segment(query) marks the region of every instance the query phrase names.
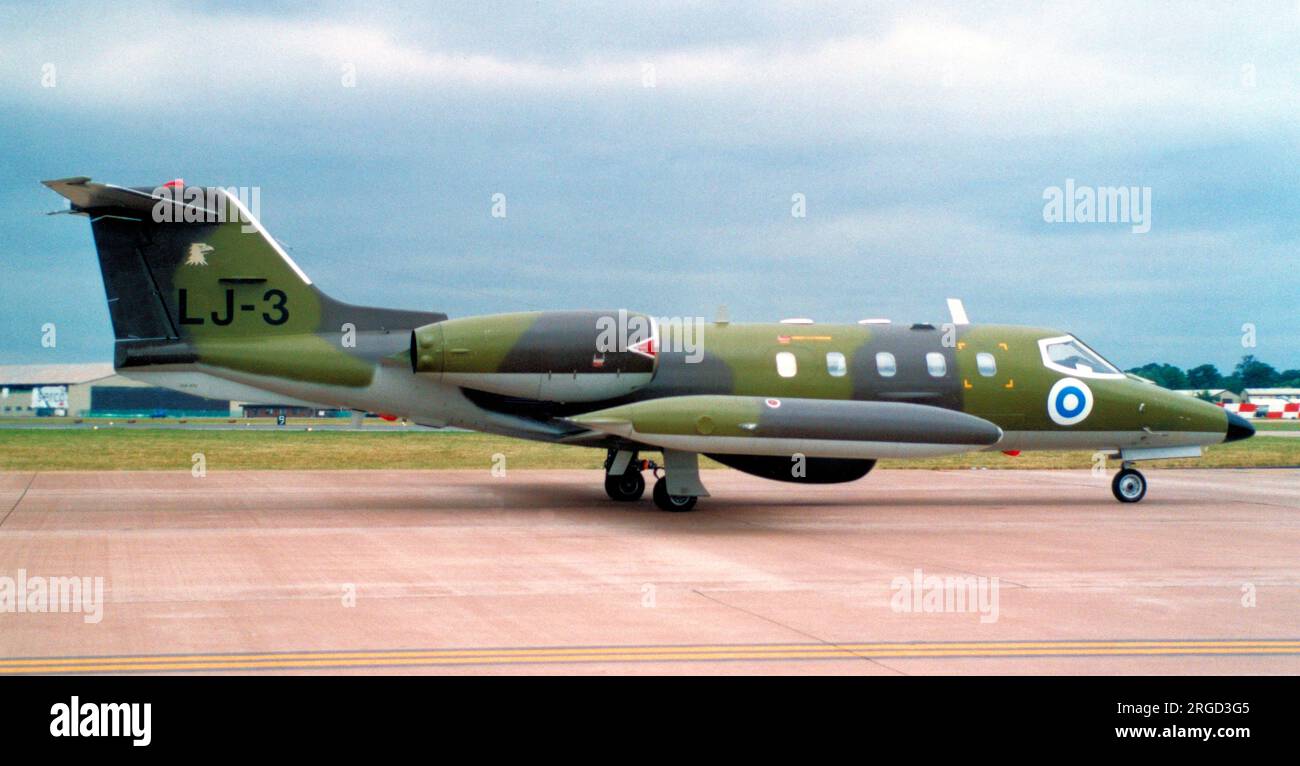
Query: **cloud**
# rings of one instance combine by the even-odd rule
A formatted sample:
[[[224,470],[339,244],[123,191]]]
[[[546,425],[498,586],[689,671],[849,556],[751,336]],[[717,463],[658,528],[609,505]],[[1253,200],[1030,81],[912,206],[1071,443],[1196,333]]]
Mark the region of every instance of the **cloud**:
[[[1189,12],[1178,5],[1101,2],[1041,7],[997,4],[711,3],[420,5],[210,8],[179,4],[0,6],[0,134],[11,151],[11,183],[0,190],[0,258],[17,264],[81,253],[54,318],[34,277],[0,287],[15,321],[103,322],[102,291],[85,227],[35,215],[58,204],[36,180],[79,173],[131,184],[173,178],[264,187],[264,220],[320,285],[346,300],[442,309],[453,314],[623,304],[655,313],[698,313],[728,302],[737,321],[805,314],[826,320],[885,314],[901,320],[942,318],[942,298],[962,295],[975,318],[1067,326],[1118,357],[1194,362],[1238,355],[1237,327],[1256,321],[1270,359],[1295,354],[1294,290],[1284,278],[1300,238],[1290,208],[1300,136],[1292,104],[1300,79],[1298,9]],[[1041,191],[1068,178],[1091,185],[1151,185],[1155,191],[1153,232],[1134,237],[1124,227],[1043,225]],[[493,220],[486,211],[495,191],[510,195],[509,221]],[[790,219],[790,199],[807,194],[808,219]],[[42,66],[55,64],[58,87],[42,88]],[[1158,335],[1182,339],[1169,349],[1147,341]],[[345,65],[355,65],[356,88],[344,88]],[[102,332],[84,343],[106,355]]]
[[[7,75],[0,85],[0,98],[81,108],[115,109],[163,106],[198,111],[279,100],[292,110],[344,98],[544,100],[609,114],[664,112],[690,118],[701,134],[778,141],[862,136],[961,135],[1036,138],[1120,131],[1142,135],[1240,135],[1293,116],[1294,67],[1267,49],[1235,52],[1203,44],[1191,51],[1158,41],[1135,49],[1106,44],[1112,36],[1080,34],[1097,30],[1094,15],[1010,13],[968,20],[961,12],[900,12],[892,18],[868,17],[870,24],[788,40],[767,32],[721,44],[709,42],[630,49],[590,47],[528,52],[482,46],[463,33],[414,39],[394,18],[356,22],[333,13],[316,17],[215,13],[170,4],[108,11],[76,8],[46,15],[33,26],[14,24],[0,44],[0,63]],[[41,66],[58,66],[59,87],[54,94],[40,87]],[[1132,26],[1151,26],[1162,14],[1127,12]],[[343,79],[355,72],[355,93],[343,92]]]

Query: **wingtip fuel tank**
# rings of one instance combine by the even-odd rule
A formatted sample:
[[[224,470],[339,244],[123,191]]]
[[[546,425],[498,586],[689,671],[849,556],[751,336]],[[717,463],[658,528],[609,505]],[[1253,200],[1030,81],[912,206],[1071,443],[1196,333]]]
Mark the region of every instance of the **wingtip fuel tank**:
[[[938,407],[910,403],[701,395],[661,398],[627,404],[569,418],[576,425],[656,446],[707,453],[765,455],[789,455],[800,453],[811,457],[868,458],[929,456],[957,453],[994,446],[1003,437],[1000,427],[979,417]]]

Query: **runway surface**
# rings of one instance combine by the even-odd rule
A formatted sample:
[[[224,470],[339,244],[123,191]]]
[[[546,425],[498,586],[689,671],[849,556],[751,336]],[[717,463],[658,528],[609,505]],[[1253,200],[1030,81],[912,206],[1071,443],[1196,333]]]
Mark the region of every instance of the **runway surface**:
[[[595,471],[559,471],[369,471],[182,473],[0,473],[0,578],[28,584],[52,577],[104,578],[99,622],[86,613],[0,612],[0,673],[820,673],[843,674],[1016,673],[1300,673],[1300,470],[1151,470],[1147,500],[1122,506],[1110,496],[1109,479],[1081,471],[880,471],[850,485],[794,488],[723,470],[703,474],[712,495],[692,514],[661,513],[648,501],[621,505],[606,500]]]

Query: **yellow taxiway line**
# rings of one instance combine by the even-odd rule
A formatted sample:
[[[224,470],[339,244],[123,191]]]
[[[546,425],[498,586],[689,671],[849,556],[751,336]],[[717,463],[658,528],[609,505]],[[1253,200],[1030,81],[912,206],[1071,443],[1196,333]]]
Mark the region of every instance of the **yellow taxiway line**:
[[[75,673],[136,673],[370,668],[425,666],[591,663],[759,661],[833,659],[979,658],[1002,657],[1024,658],[1066,656],[1257,655],[1300,655],[1300,640],[1288,639],[1244,640],[1005,641],[1001,642],[863,643],[536,647],[514,648],[237,653],[0,659],[0,675]]]

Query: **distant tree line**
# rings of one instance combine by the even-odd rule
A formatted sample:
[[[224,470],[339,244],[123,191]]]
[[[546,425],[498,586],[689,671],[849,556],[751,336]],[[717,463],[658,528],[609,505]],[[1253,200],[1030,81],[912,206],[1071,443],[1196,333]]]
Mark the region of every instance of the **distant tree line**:
[[[1170,364],[1150,363],[1127,371],[1170,389],[1227,389],[1239,394],[1246,388],[1287,387],[1300,387],[1300,369],[1279,371],[1274,367],[1257,359],[1251,354],[1242,358],[1230,375],[1223,375],[1214,364],[1205,364],[1186,370]]]

